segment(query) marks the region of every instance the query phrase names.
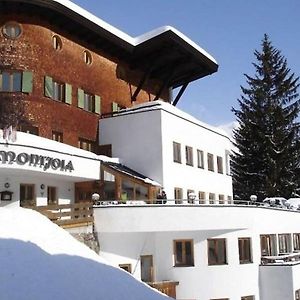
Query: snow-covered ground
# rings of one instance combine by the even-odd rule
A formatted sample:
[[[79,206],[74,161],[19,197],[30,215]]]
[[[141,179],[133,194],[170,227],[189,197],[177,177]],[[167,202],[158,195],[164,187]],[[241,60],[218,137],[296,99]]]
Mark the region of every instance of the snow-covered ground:
[[[19,208],[0,208],[0,299],[7,300],[21,300],[25,299],[32,300],[56,299],[73,300],[77,299],[106,300],[162,300],[171,299],[144,284],[136,280],[127,272],[111,266],[90,249],[76,240],[64,230],[60,228],[38,213],[27,209]]]

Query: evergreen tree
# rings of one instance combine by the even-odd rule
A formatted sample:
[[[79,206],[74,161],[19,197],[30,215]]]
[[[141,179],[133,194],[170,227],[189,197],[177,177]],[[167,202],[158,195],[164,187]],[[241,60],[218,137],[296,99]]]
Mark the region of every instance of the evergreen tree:
[[[299,124],[297,120],[300,107],[300,100],[297,91],[299,84],[299,78],[294,75],[287,66],[287,62],[278,49],[274,48],[266,34],[262,42],[262,51],[254,51],[257,62],[252,64],[255,68],[255,75],[251,77],[245,74],[248,87],[241,87],[242,93],[241,97],[238,101],[239,109],[232,108],[240,126],[234,132],[234,143],[236,148],[232,156],[232,168],[234,196],[241,199],[248,200],[251,194],[257,195],[259,200],[274,196],[282,196],[288,198],[297,193],[298,179],[300,145],[298,141],[299,135]]]

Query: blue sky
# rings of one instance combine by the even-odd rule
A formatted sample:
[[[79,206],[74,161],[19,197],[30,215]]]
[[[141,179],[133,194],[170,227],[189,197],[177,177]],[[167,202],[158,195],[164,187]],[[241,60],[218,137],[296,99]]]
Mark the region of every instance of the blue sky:
[[[254,75],[254,69],[252,65],[255,60],[253,53],[255,49],[260,50],[260,46],[264,33],[268,34],[274,46],[280,50],[287,59],[289,68],[298,76],[300,75],[300,0],[294,0],[163,0],[151,0],[147,1],[137,0],[74,0],[74,2],[115,27],[134,37],[164,25],[171,25],[183,33],[212,55],[219,62],[219,71],[212,75],[194,82],[190,84],[179,102],[178,107],[203,121],[213,125],[220,125],[229,123],[235,120],[231,107],[237,107],[237,100],[241,94],[239,85],[245,85],[245,78],[243,74]]]

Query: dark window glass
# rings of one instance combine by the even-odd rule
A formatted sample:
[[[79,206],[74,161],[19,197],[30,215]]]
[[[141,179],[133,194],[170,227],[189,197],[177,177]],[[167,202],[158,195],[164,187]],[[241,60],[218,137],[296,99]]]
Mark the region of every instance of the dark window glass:
[[[209,239],[208,242],[208,264],[211,265],[220,265],[225,264],[227,263],[226,252],[226,239]]]
[[[194,266],[193,247],[193,241],[191,240],[177,240],[175,241],[174,242],[174,252],[175,262],[175,266]]]

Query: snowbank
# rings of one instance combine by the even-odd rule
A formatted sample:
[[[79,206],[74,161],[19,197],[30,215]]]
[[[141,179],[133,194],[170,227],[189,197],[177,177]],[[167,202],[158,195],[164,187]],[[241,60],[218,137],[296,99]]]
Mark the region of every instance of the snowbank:
[[[0,299],[21,300],[26,299],[31,300],[58,299],[113,300],[151,300],[162,300],[171,299],[150,288],[145,284],[134,279],[129,273],[109,265],[95,253],[87,247],[76,240],[64,230],[60,228],[38,213],[27,209],[19,208],[0,208]]]

